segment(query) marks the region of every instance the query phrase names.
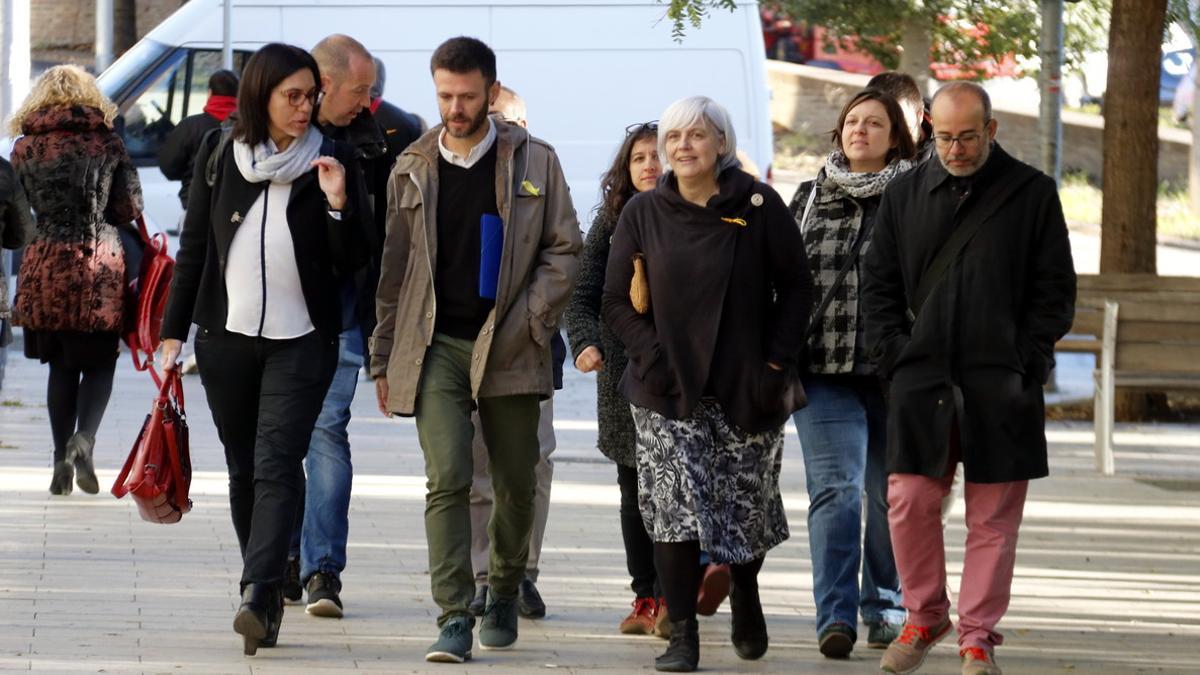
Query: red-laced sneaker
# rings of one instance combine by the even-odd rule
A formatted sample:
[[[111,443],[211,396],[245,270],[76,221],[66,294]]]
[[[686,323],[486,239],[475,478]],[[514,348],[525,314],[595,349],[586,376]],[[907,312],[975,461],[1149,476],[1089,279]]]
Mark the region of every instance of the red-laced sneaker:
[[[962,675],[1003,675],[1001,670],[994,660],[993,654],[988,650],[977,647],[968,647],[960,650],[959,654],[962,660]]]
[[[632,602],[633,610],[621,623],[619,627],[620,633],[625,634],[645,635],[652,633],[654,629],[657,604],[653,597],[639,597]]]
[[[948,617],[935,627],[917,626],[910,623],[905,624],[900,636],[889,645],[880,661],[880,669],[885,672],[901,674],[914,672],[922,665],[930,649],[950,632],[952,624]]]
[[[671,625],[665,598],[659,597],[655,614],[655,622],[653,634],[660,638],[667,639],[671,638]]]

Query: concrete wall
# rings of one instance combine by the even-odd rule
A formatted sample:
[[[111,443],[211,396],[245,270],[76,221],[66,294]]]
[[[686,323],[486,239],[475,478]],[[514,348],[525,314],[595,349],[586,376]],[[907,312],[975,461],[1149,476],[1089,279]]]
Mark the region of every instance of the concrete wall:
[[[773,123],[793,131],[808,133],[825,139],[836,123],[838,114],[846,101],[870,79],[866,76],[777,61],[768,61],[768,83],[772,93],[771,111]],[[1103,120],[1099,116],[1063,111],[1063,171],[1082,171],[1098,179],[1102,173]],[[1016,108],[994,99],[993,110],[998,122],[997,139],[1009,153],[1035,166],[1040,166],[1040,152],[1037,130],[1037,113]],[[1191,144],[1191,133],[1181,129],[1164,129],[1160,131],[1159,180],[1182,186],[1187,184],[1187,165]]]

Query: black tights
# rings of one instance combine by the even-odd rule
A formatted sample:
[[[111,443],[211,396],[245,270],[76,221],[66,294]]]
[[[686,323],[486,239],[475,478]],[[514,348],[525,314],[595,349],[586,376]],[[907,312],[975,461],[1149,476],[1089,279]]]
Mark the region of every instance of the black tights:
[[[655,546],[646,530],[639,508],[638,499],[638,478],[637,469],[618,464],[617,469],[618,483],[621,491],[620,512],[620,520],[627,565],[632,582],[631,587],[637,598],[657,597],[661,596],[661,590],[657,582],[654,557]]]
[[[703,568],[697,565],[700,553],[699,541],[688,541],[676,543],[654,542],[655,563],[658,573],[658,577],[667,604],[669,617],[672,622],[696,618],[697,590],[700,583]],[[757,597],[757,577],[765,558],[758,558],[749,562],[730,566],[733,585],[740,592],[746,593],[746,597]]]
[[[115,360],[111,365],[86,369],[73,368],[51,362],[47,393],[48,410],[54,447],[54,462],[64,461],[66,457],[66,442],[77,431],[84,431],[95,435],[100,425],[111,394],[116,364]]]

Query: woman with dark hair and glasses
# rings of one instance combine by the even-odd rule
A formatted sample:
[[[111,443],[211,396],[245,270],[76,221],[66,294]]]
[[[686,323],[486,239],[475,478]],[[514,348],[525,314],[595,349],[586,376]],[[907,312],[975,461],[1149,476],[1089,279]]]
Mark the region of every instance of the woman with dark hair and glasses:
[[[191,323],[197,324],[196,353],[201,378],[226,457],[232,517],[242,554],[241,605],[234,618],[234,630],[243,636],[246,655],[276,644],[283,608],[280,588],[285,571],[292,527],[304,487],[302,461],[336,365],[342,321],[338,282],[365,261],[365,246],[354,205],[361,189],[352,149],[325,139],[311,122],[319,81],[318,65],[305,50],[276,42],[263,47],[246,62],[238,94],[238,117],[227,144],[218,130],[210,133],[197,154],[172,287],[162,327],[162,368],[173,369]],[[213,151],[214,171],[206,171]]]
[[[628,402],[617,389],[627,362],[623,346],[615,335],[601,320],[601,299],[611,240],[621,211],[632,196],[655,188],[661,169],[657,151],[657,123],[648,122],[630,125],[610,167],[600,179],[601,198],[585,242],[577,284],[564,315],[572,353],[578,370],[597,373],[598,447],[602,454],[617,464],[617,481],[621,489],[620,520],[627,566],[635,595],[633,610],[620,624],[619,631],[626,634],[648,634],[654,632],[658,618],[667,616],[660,612],[652,543],[640,516],[634,455],[634,430]]]
[[[809,313],[811,282],[798,230],[776,192],[740,169],[734,128],[726,108],[700,95],[675,102],[663,113],[658,130],[659,153],[669,168],[655,190],[635,195],[624,207],[612,239],[602,298],[602,315],[630,357],[619,390],[630,401],[634,421],[640,510],[654,542],[654,557],[670,620],[670,645],[654,666],[661,671],[693,671],[699,663],[699,629],[696,617],[700,550],[732,568],[732,642],[740,659],[759,659],[768,650],[768,634],[759,594],[758,575],[768,551],[789,537],[778,481],[782,458],[784,422],[804,402],[795,365]]]
[[[872,226],[883,190],[891,180],[911,168],[915,147],[901,107],[891,95],[872,87],[856,93],[843,107],[831,136],[833,147],[816,179],[800,184],[789,207],[800,229],[814,278],[815,306],[807,341],[807,358],[800,373],[809,404],[793,415],[803,453],[809,499],[808,520],[819,651],[829,658],[847,658],[857,640],[857,617],[861,612],[869,648],[884,649],[896,638],[905,618],[887,518],[887,476],[884,467],[886,413],[882,386],[866,354],[860,298],[860,262],[870,244]],[[865,542],[861,529],[864,491],[867,503]]]

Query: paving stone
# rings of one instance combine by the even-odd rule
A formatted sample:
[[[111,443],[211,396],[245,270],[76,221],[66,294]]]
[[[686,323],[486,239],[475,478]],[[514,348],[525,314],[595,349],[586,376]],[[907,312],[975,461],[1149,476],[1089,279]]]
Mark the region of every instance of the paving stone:
[[[286,608],[279,646],[247,659],[232,627],[241,557],[229,518],[223,457],[197,377],[185,378],[195,477],[192,511],[179,524],[166,526],[141,522],[133,503],[106,494],[154,395],[146,377],[121,365],[97,447],[101,495],[48,496],[50,434],[44,404],[45,366],[18,357],[10,359],[1,399],[19,402],[0,409],[0,671],[129,673],[419,673],[647,673],[666,642],[653,637],[622,636],[615,631],[631,600],[620,533],[615,469],[595,451],[594,380],[567,369],[567,390],[555,404],[561,431],[539,587],[549,607],[544,621],[521,621],[518,648],[508,653],[474,649],[474,660],[463,666],[426,664],[423,651],[435,639],[438,610],[431,600],[423,524],[424,474],[412,420],[382,418],[375,410],[370,382],[360,383],[351,430],[355,469],[342,621],[311,617],[299,605]],[[1118,425],[1117,477],[1099,477],[1092,469],[1090,424],[1050,424],[1052,477],[1032,483],[1020,541],[1011,608],[1000,628],[1007,638],[997,657],[1010,674],[1196,672],[1189,647],[1200,638],[1200,427]],[[792,537],[769,555],[761,577],[772,648],[761,662],[740,662],[729,644],[729,608],[701,620],[702,668],[710,673],[876,673],[879,652],[859,647],[847,661],[828,661],[817,654],[803,467],[794,431],[787,434],[782,484]],[[950,583],[958,588],[964,533],[961,502],[946,531]],[[950,643],[934,649],[922,673],[957,673],[957,650]]]

